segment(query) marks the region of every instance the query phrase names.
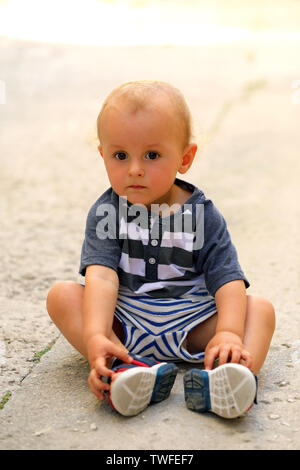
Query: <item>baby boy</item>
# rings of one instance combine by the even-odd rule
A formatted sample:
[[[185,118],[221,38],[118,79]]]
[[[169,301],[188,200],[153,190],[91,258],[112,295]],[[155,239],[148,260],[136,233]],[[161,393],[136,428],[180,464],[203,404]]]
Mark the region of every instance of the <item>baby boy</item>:
[[[135,415],[151,404],[169,397],[177,372],[176,362],[184,361],[195,365],[184,375],[184,391],[187,408],[198,412],[211,411],[225,418],[241,416],[251,407],[256,395],[256,376],[264,363],[275,327],[274,307],[267,299],[247,294],[248,281],[241,268],[223,216],[198,187],[176,177],[190,170],[198,148],[192,139],[190,111],[180,91],[168,83],[157,81],[135,81],[123,84],[112,91],[103,104],[97,121],[100,154],[103,159],[111,187],[98,198],[89,211],[81,256],[80,273],[85,276],[85,285],[69,282],[58,282],[49,292],[47,302],[49,315],[70,343],[88,359],[90,365],[89,384],[91,391],[102,401],[108,392],[111,405],[123,415]],[[204,368],[194,367],[204,362]]]

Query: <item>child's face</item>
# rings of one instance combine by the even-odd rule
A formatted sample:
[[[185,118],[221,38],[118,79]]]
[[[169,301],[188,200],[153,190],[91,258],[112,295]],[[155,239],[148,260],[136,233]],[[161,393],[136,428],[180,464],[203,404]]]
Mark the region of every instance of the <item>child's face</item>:
[[[183,133],[174,116],[174,111],[165,100],[158,105],[141,109],[133,113],[128,104],[122,103],[106,108],[103,115],[101,125],[101,145],[99,149],[104,161],[111,186],[118,195],[125,196],[132,204],[143,204],[148,207],[152,204],[159,204],[166,203],[170,205],[174,204],[174,182],[177,172],[185,173],[190,166],[197,150],[196,144],[192,144],[183,149]]]

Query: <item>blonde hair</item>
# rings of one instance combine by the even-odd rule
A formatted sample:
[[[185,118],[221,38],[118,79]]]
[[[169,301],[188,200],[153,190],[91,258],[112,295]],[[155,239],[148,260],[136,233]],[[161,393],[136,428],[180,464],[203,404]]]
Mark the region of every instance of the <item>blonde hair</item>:
[[[116,88],[108,95],[103,104],[97,119],[97,126],[98,138],[101,143],[100,126],[104,111],[113,101],[121,98],[126,100],[132,107],[133,113],[152,104],[154,98],[162,95],[166,96],[172,104],[179,119],[180,125],[183,131],[183,139],[184,147],[190,143],[192,133],[191,128],[191,116],[189,108],[181,91],[174,86],[166,82],[153,80],[139,80],[124,83]]]

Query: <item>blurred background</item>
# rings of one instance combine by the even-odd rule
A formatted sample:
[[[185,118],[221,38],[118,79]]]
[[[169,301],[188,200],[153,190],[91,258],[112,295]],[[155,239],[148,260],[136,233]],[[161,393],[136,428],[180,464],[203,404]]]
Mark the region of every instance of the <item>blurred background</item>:
[[[78,280],[78,269],[87,213],[90,207],[109,184],[102,161],[97,151],[96,120],[103,100],[114,87],[125,81],[139,79],[157,79],[171,82],[183,92],[192,112],[194,137],[199,149],[195,162],[184,178],[200,187],[225,216],[243,268],[251,284],[249,291],[269,298],[276,306],[278,322],[272,353],[276,355],[268,372],[267,381],[286,372],[280,361],[283,346],[294,352],[300,339],[299,322],[299,277],[300,255],[299,222],[300,132],[300,0],[205,0],[151,0],[0,0],[0,356],[0,397],[17,388],[32,366],[34,354],[51,346],[59,334],[46,314],[45,301],[49,288],[58,280]],[[284,429],[293,442],[295,435],[292,424]]]
[[[230,0],[187,0],[183,2],[175,0],[48,0],[0,0],[0,34],[25,39],[74,44],[129,45],[151,45],[182,44],[189,45],[219,43],[246,40],[271,40],[275,38],[289,41],[299,38],[300,10],[298,0],[281,0],[277,1],[259,0],[246,1]]]

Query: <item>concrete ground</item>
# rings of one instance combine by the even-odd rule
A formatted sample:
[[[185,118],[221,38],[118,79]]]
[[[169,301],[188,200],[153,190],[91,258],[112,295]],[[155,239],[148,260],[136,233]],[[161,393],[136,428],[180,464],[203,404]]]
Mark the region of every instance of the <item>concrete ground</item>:
[[[300,268],[299,211],[300,96],[298,92],[300,43],[247,43],[232,45],[186,47],[175,46],[151,47],[65,46],[0,38],[0,80],[5,83],[6,99],[0,106],[0,203],[1,215],[0,368],[0,449],[175,449],[300,449],[300,381],[299,272]],[[49,288],[58,280],[81,280],[77,274],[87,211],[96,198],[109,186],[103,165],[97,153],[95,122],[102,100],[113,87],[122,82],[141,78],[156,78],[172,82],[184,92],[194,117],[195,137],[199,145],[198,158],[185,178],[204,190],[225,216],[243,268],[251,283],[249,293],[268,297],[276,307],[277,325],[268,357],[259,376],[258,405],[254,406],[245,418],[227,421],[210,414],[198,415],[188,410],[184,404],[182,377],[188,366],[182,365],[170,398],[129,419],[118,415],[105,403],[100,403],[90,392],[87,384],[88,364],[59,334],[47,315],[45,301]]]

